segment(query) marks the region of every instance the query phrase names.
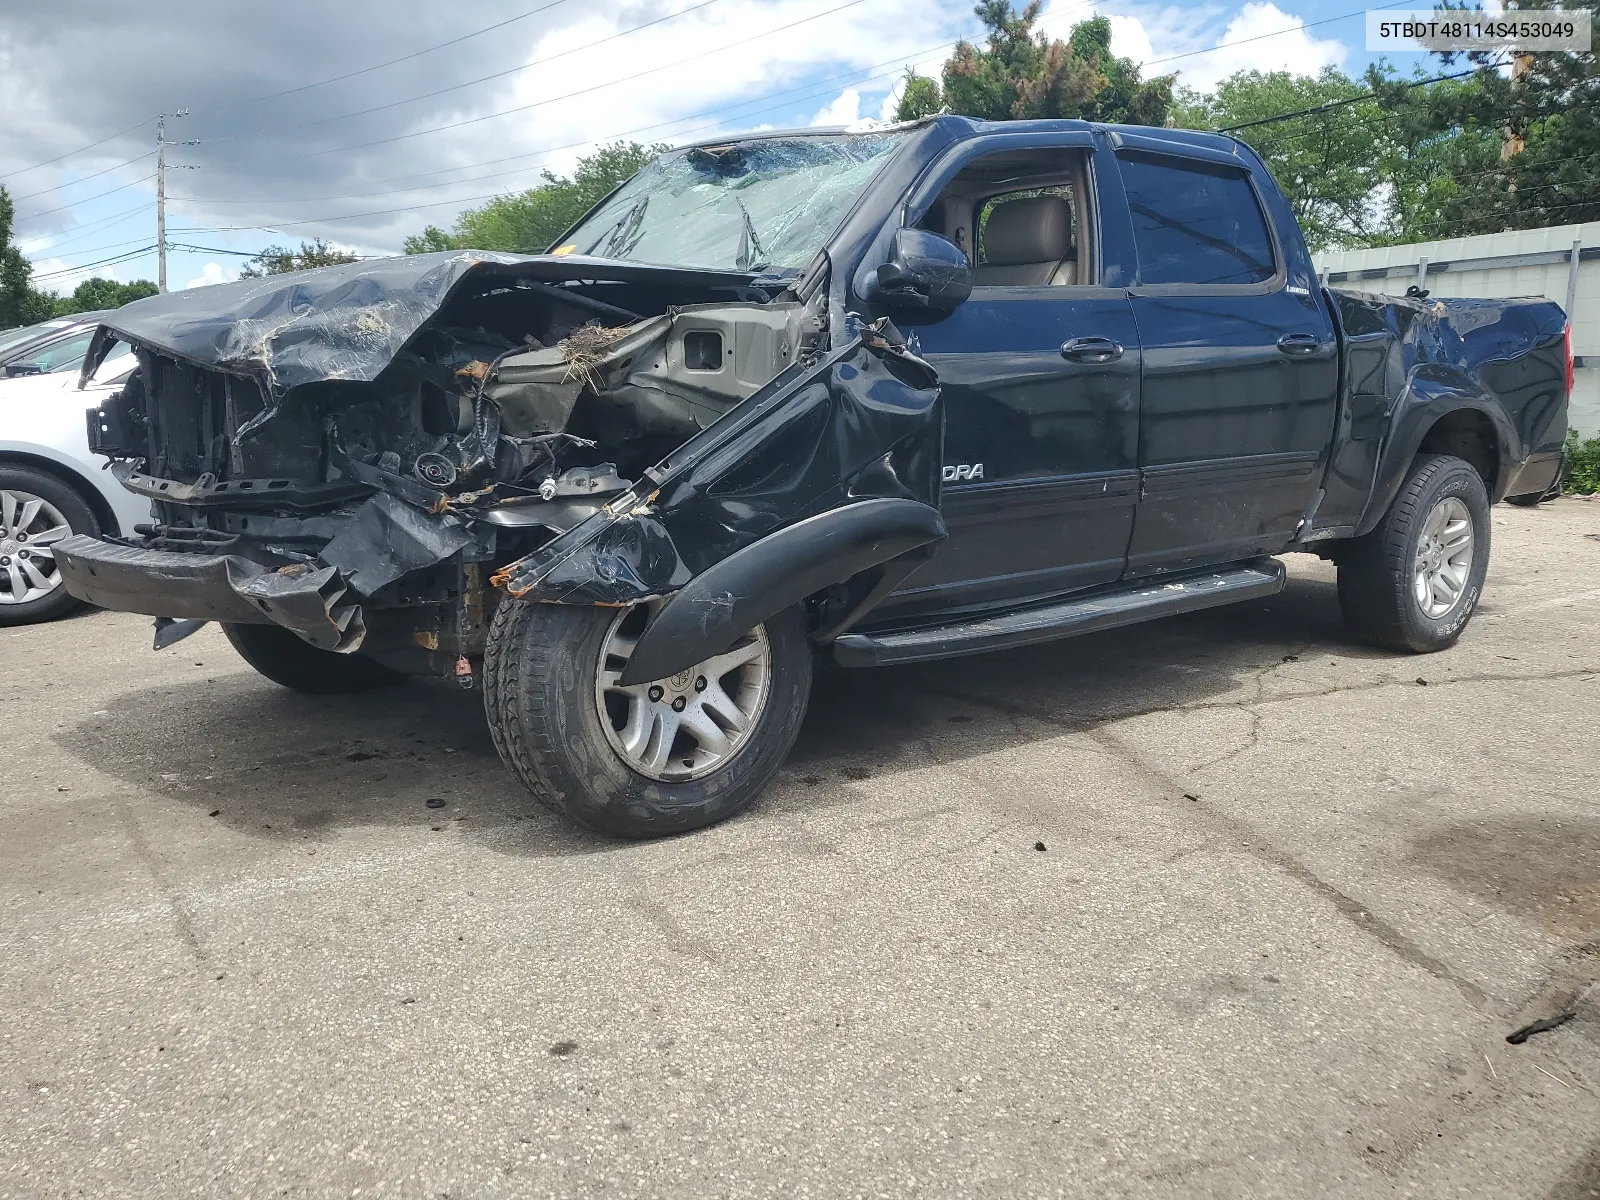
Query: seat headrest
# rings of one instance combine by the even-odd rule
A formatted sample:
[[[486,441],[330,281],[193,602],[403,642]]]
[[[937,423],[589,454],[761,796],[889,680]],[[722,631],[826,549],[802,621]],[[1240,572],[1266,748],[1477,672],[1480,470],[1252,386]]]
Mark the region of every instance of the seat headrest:
[[[1072,245],[1072,214],[1067,199],[1058,195],[1043,195],[1005,201],[992,208],[982,234],[983,261],[986,265],[1005,266],[1057,261],[1066,257]]]

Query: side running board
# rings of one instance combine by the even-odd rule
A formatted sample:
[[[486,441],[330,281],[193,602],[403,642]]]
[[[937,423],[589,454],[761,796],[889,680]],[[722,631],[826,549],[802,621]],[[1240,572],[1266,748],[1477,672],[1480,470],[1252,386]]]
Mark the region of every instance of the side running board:
[[[1155,581],[1144,581],[1123,589],[1049,603],[930,628],[841,635],[833,644],[833,656],[841,666],[860,667],[910,663],[1019,647],[1276,594],[1286,586],[1285,566],[1276,559],[1264,558],[1239,565]]]

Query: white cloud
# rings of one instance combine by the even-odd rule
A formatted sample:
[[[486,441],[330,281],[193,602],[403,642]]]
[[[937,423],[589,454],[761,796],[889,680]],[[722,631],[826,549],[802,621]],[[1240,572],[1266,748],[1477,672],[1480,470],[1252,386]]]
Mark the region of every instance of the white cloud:
[[[850,87],[845,89],[830,103],[817,111],[810,121],[811,126],[847,126],[855,123],[861,119],[861,96],[858,88]]]
[[[1314,75],[1327,66],[1341,66],[1349,56],[1351,50],[1337,39],[1321,39],[1310,33],[1301,17],[1286,13],[1268,0],[1250,0],[1231,17],[1220,34],[1215,32],[1215,10],[1210,20],[1198,21],[1201,10],[1168,8],[1153,12],[1111,16],[1114,52],[1139,62],[1150,76],[1178,71],[1181,84],[1204,92],[1238,71],[1288,71],[1297,75]]]
[[[1116,57],[1132,59],[1136,63],[1142,64],[1156,56],[1149,36],[1140,20],[1134,16],[1113,14],[1108,17],[1111,27],[1111,51]]]
[[[214,261],[209,261],[204,264],[200,276],[190,279],[184,287],[191,288],[235,281],[240,277],[236,269],[224,266]]]
[[[528,59],[548,59],[517,77],[511,99],[502,98],[494,108],[539,103],[526,113],[472,127],[473,136],[488,142],[509,137],[530,149],[593,140],[685,141],[763,125],[849,124],[877,113],[882,95],[892,87],[903,68],[880,66],[901,54],[910,63],[927,47],[947,40],[969,23],[964,8],[947,9],[918,0],[878,0],[871,37],[863,37],[860,14],[849,10],[827,15],[830,6],[817,0],[768,0],[759,4],[715,5],[588,50],[579,48],[631,23],[619,15],[592,14],[579,23],[547,34],[532,48]],[[565,172],[588,146],[553,150],[542,165]],[[870,67],[878,78],[837,80]],[[463,147],[460,162],[479,156],[480,146]],[[418,143],[436,147],[444,136]],[[698,117],[708,109],[736,109]],[[689,0],[673,0],[673,8],[684,8]],[[582,95],[540,103],[576,91]]]

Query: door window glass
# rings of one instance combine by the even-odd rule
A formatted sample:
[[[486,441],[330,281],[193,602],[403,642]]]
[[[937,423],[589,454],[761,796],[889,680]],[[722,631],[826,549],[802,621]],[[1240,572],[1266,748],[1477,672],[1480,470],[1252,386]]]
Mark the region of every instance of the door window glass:
[[[918,223],[962,248],[974,265],[974,285],[980,287],[1032,287],[1089,284],[1087,241],[1089,225],[1084,201],[1087,177],[1083,152],[1074,149],[1040,148],[997,152],[971,160],[947,183]]]
[[[1243,173],[1194,161],[1178,164],[1170,160],[1127,155],[1118,158],[1132,217],[1142,284],[1191,284],[1234,285],[1260,283],[1275,275],[1270,236],[1254,192]]]
[[[46,374],[64,371],[75,371],[80,368],[94,333],[92,328],[81,333],[49,344],[31,352],[25,352],[12,364],[7,364],[11,374]]]

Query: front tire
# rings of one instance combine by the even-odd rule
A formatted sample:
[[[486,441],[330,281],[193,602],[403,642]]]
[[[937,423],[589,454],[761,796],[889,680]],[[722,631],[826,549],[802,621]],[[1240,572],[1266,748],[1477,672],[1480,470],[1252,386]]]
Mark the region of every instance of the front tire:
[[[625,689],[617,679],[648,612],[506,600],[496,610],[484,658],[485,703],[491,734],[502,759],[545,806],[597,832],[624,838],[646,838],[690,831],[727,819],[747,807],[778,770],[798,735],[809,695],[813,660],[799,609],[781,614],[744,636],[732,649],[669,679]]]
[[[274,625],[221,623],[225,636],[246,663],[269,680],[296,691],[311,694],[326,695],[359,692],[402,682],[408,677],[371,659],[354,654],[340,654],[311,646],[287,629]]]
[[[1351,544],[1339,561],[1338,596],[1347,628],[1367,640],[1393,650],[1426,653],[1445,649],[1456,642],[1474,612],[1486,574],[1490,550],[1489,500],[1482,479],[1471,465],[1459,458],[1441,455],[1417,459],[1389,510],[1376,528]]]
[[[65,589],[50,546],[73,534],[100,535],[100,525],[88,503],[73,487],[50,473],[21,465],[0,464],[0,627],[52,621],[80,607],[81,603]]]

